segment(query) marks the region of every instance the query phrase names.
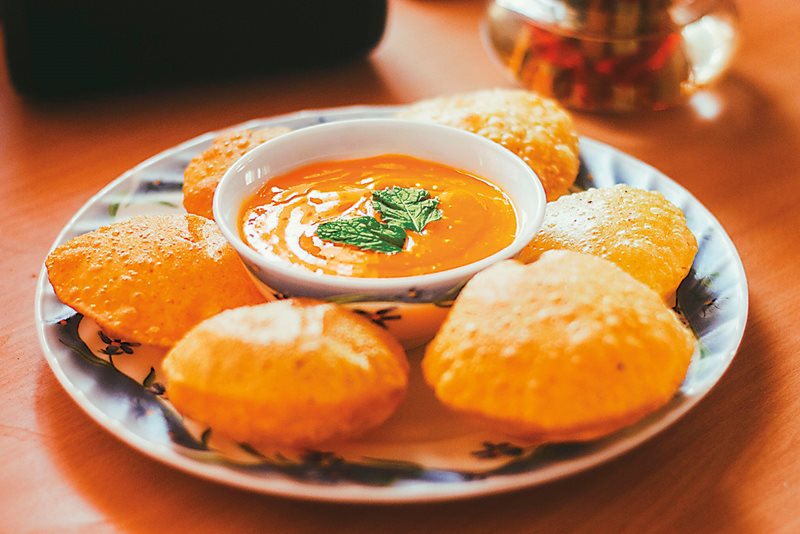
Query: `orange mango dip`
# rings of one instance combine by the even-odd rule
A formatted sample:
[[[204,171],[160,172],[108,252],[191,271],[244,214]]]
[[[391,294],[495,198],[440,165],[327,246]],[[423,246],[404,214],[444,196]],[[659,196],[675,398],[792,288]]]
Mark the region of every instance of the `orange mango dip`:
[[[510,244],[515,237],[517,222],[513,206],[504,192],[484,179],[446,165],[402,155],[383,155],[369,158],[314,163],[269,180],[243,207],[240,213],[240,229],[243,240],[257,252],[268,258],[280,259],[313,272],[354,277],[401,277],[437,272],[465,265],[489,256]],[[361,216],[382,218],[373,205],[372,192],[394,187],[423,189],[439,201],[440,219],[428,223],[421,232],[408,231],[402,251],[391,254],[361,249],[356,246],[323,240],[316,234],[317,226],[326,222]]]

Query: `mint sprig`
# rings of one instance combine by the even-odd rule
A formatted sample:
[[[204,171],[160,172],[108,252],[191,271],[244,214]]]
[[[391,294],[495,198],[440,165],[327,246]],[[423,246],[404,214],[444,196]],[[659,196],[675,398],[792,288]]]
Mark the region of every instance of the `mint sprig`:
[[[427,224],[442,218],[442,213],[438,208],[439,200],[431,197],[426,190],[413,188],[392,187],[371,193],[375,211],[380,213],[382,221],[366,216],[324,222],[317,227],[316,234],[323,240],[355,246],[363,250],[370,250],[383,253],[392,254],[402,251],[407,236],[406,230],[421,232]]]

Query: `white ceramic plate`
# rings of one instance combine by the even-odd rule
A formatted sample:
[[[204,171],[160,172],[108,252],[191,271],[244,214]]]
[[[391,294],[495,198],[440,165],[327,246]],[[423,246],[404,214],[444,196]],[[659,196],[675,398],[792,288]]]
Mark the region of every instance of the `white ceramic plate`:
[[[57,301],[43,269],[36,294],[36,323],[44,354],[60,383],[85,412],[113,435],[145,454],[174,467],[219,482],[264,493],[316,500],[365,503],[436,501],[470,497],[531,486],[581,471],[625,452],[667,427],[697,403],[722,376],[735,354],[745,329],[748,301],[746,279],[740,259],[727,234],[713,216],[683,188],[648,165],[605,145],[586,138],[581,140],[582,166],[578,181],[580,187],[605,187],[620,183],[660,191],[683,210],[700,246],[691,272],[678,291],[678,304],[701,341],[680,391],[667,406],[638,423],[605,438],[583,444],[553,444],[541,446],[516,441],[475,427],[442,408],[419,377],[420,351],[410,353],[412,376],[408,397],[400,409],[386,424],[355,442],[334,450],[298,452],[254,450],[250,445],[231,442],[177,414],[167,400],[168,392],[161,382],[159,362],[164,350],[107,338],[94,323]],[[113,221],[143,213],[180,213],[182,172],[191,159],[209,145],[215,134],[208,133],[154,156],[112,182],[89,201],[64,228],[54,245]],[[392,115],[396,107],[359,107],[303,112],[245,123],[240,128],[283,126],[295,129],[330,121]],[[374,320],[389,320],[388,311]]]

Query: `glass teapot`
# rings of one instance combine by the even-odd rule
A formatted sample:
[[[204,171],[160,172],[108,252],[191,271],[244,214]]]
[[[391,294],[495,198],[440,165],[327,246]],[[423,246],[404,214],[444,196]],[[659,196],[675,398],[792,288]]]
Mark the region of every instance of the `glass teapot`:
[[[484,26],[485,43],[506,70],[523,86],[559,100],[573,109],[600,111],[630,111],[644,109],[664,109],[684,102],[689,95],[715,81],[729,66],[738,44],[738,16],[733,0],[493,0],[488,3]]]

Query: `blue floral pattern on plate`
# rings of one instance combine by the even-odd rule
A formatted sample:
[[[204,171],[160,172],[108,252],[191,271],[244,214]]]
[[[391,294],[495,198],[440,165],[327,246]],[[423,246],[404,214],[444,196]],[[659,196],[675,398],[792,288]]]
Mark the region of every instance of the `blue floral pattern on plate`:
[[[399,502],[448,500],[532,486],[588,468],[627,451],[668,426],[698,402],[722,376],[735,354],[744,331],[748,301],[746,277],[735,247],[714,217],[687,191],[652,167],[594,140],[581,140],[581,166],[577,187],[607,187],[620,182],[661,192],[684,211],[689,225],[699,241],[699,251],[691,271],[676,293],[679,307],[701,342],[681,389],[668,405],[640,422],[603,439],[581,444],[538,444],[510,442],[505,437],[458,422],[437,404],[418,376],[413,377],[408,405],[380,431],[334,451],[262,451],[243,443],[233,443],[178,414],[169,403],[169,387],[160,380],[159,362],[165,351],[112,338],[57,300],[43,270],[36,294],[36,322],[45,357],[63,387],[94,420],[134,448],[165,463],[206,478],[260,492],[320,500],[358,502]],[[54,245],[113,221],[142,213],[174,213],[182,211],[182,171],[193,157],[209,145],[215,134],[207,133],[153,157],[118,178],[92,198],[66,226]],[[288,127],[296,129],[324,122],[392,115],[397,107],[356,107],[302,112],[244,123],[236,128]],[[394,320],[392,310],[380,310],[374,319],[383,322]],[[410,353],[412,368],[417,367],[420,351]]]

